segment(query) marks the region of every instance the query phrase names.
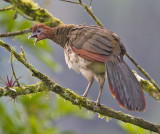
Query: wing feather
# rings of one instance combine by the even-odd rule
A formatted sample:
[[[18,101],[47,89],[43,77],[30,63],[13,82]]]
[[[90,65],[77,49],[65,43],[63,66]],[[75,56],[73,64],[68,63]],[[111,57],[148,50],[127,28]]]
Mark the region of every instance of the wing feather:
[[[109,30],[102,28],[104,27],[92,26],[77,26],[79,27],[75,28],[71,31],[69,39],[70,39],[68,43],[72,48],[75,53],[82,57],[92,61],[105,62],[107,61],[112,53],[113,49],[112,40],[114,40],[114,35],[113,37],[111,33]]]

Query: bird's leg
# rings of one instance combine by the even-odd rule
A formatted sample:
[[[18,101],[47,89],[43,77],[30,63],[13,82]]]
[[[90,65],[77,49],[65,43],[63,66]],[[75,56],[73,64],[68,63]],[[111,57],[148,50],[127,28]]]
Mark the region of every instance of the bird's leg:
[[[103,87],[105,82],[106,77],[104,76],[106,76],[105,73],[104,71],[104,73],[96,75],[95,76],[96,79],[98,83],[99,87],[99,92],[96,102],[96,106],[100,105],[100,100],[102,92]]]
[[[83,95],[82,96],[86,98],[87,98],[88,93],[93,82],[93,80],[92,78],[89,82],[87,87]]]
[[[92,71],[90,69],[86,68],[80,68],[80,71],[83,76],[87,79],[88,83],[88,85],[83,95],[81,96],[85,98],[85,100],[86,100],[88,93],[92,84],[94,80],[94,76]]]
[[[96,102],[96,106],[100,105],[100,100],[102,92],[103,86],[101,87],[99,87],[99,92]]]

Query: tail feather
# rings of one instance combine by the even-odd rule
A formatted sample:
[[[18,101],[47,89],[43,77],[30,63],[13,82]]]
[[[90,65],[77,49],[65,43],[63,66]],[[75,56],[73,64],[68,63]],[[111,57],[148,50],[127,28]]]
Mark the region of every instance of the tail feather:
[[[126,63],[122,60],[124,59],[116,59],[114,62],[110,61],[109,60],[106,64],[108,80],[109,86],[112,94],[116,99],[120,105],[120,106],[129,110],[133,111],[137,110],[138,111],[144,111],[146,105],[143,91],[140,86],[138,81],[133,73]]]

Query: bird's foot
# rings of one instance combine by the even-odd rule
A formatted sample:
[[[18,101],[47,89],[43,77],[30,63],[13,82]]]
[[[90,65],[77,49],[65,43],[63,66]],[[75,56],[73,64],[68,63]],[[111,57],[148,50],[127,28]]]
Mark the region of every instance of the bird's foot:
[[[87,97],[84,93],[83,95],[81,95],[85,100],[88,106]]]
[[[100,101],[95,101],[96,105],[96,107],[100,106]]]
[[[87,98],[87,94],[89,93],[85,93],[81,96]]]

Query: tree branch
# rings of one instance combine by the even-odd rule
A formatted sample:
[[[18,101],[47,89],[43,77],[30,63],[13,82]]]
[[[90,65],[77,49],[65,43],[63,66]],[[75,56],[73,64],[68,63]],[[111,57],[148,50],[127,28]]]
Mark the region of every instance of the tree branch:
[[[32,72],[33,76],[34,76],[41,80],[42,82],[34,84],[35,85],[26,85],[21,88],[22,87],[14,87],[16,91],[10,90],[6,87],[7,88],[0,88],[0,96],[12,96],[23,95],[31,93],[35,93],[45,91],[52,91],[56,93],[65,99],[68,100],[75,105],[81,106],[87,109],[100,114],[105,117],[109,117],[117,119],[126,122],[139,126],[145,129],[160,133],[160,125],[155,124],[144,120],[140,118],[129,115],[123,113],[109,108],[103,105],[96,107],[95,102],[87,100],[87,103],[86,101],[83,97],[79,96],[73,92],[58,85],[54,82],[49,79],[48,77],[37,70],[25,59],[23,55],[17,53],[10,45],[5,43],[2,41],[0,41],[0,46],[3,47],[14,55],[16,59],[22,63],[24,65]],[[34,20],[39,22],[44,23],[52,27],[62,24],[62,22],[56,18],[55,18],[47,11],[41,8],[32,2],[31,1],[19,0],[3,0],[9,2],[14,6],[17,11],[28,16]],[[151,83],[146,80],[142,79],[139,75],[137,77],[140,83],[143,88],[144,89],[157,100],[160,100],[160,94],[155,87]],[[91,17],[95,19],[97,19],[96,16],[92,16],[94,15],[91,9],[86,5],[82,4],[82,5],[88,13],[90,12]],[[7,33],[6,35],[2,34],[1,33],[0,37],[5,37],[19,35],[22,33],[16,34],[11,33],[9,34]],[[98,21],[96,21],[98,25],[101,25],[103,24],[99,21],[100,23],[98,24]],[[81,2],[81,0],[78,1]]]
[[[159,92],[157,93],[160,94],[160,88],[159,87],[155,82],[143,68],[141,67],[140,66],[127,52],[126,55],[132,62],[132,63],[136,64],[135,65],[146,77],[155,87]]]
[[[133,71],[136,77],[140,84],[141,88],[156,100],[159,102],[160,102],[160,93],[157,89],[156,87],[155,89],[155,86],[147,80],[144,79],[140,76],[134,71]]]
[[[49,79],[48,77],[37,70],[19,54],[8,44],[3,42],[4,41],[0,41],[0,46],[4,47],[7,50],[15,56],[15,58],[28,68],[33,74],[33,76],[34,76],[41,80],[43,82],[37,83],[38,84],[28,86],[28,85],[21,87],[23,88],[18,87],[14,87],[14,88],[16,91],[17,92],[11,91],[13,90],[8,90],[8,88],[0,88],[0,96],[12,96],[14,92],[14,97],[18,95],[23,95],[31,93],[35,93],[45,91],[52,91],[56,93],[65,99],[70,101],[72,104],[84,107],[85,108],[94,112],[96,112],[100,114],[105,117],[109,117],[113,118],[139,126],[145,129],[150,130],[156,132],[160,132],[160,125],[157,125],[144,120],[140,118],[125,114],[119,111],[116,111],[103,105],[101,105],[97,107],[96,106],[95,102],[87,100],[87,103],[86,101],[83,97],[79,96],[72,91],[68,89],[66,89],[60,86],[54,82]]]
[[[57,25],[62,24],[62,22],[53,17],[51,17],[53,16],[46,11],[47,10],[42,9],[36,5],[32,2],[29,2],[29,4],[24,0],[18,0],[17,10],[18,10],[23,13],[29,16],[30,17],[35,18],[33,17],[39,14],[43,11],[46,16],[47,16],[48,20],[52,20],[53,20],[54,25],[51,23],[52,26],[56,26]],[[98,25],[103,26],[103,25],[93,13],[91,9],[85,4],[80,0],[77,1],[79,2],[74,2],[74,4],[78,4],[82,6],[89,14],[95,21]],[[144,73],[145,71],[144,69],[140,67],[134,59],[127,53],[128,54],[126,54],[129,59],[136,65],[143,74],[147,74],[148,75],[145,75],[155,87],[159,90],[159,87],[158,86],[154,81],[147,73]],[[14,32],[7,33],[1,34],[0,35],[1,38],[4,37],[14,36],[23,34],[27,33],[31,31],[31,29],[27,29],[25,30]],[[157,100],[159,100],[159,97],[157,97],[160,93],[156,90],[149,90],[150,88],[146,88],[148,89],[147,92],[153,97]],[[15,0],[9,1],[11,0],[3,0],[11,3],[14,5],[16,3]],[[33,13],[28,12],[32,9],[33,9],[36,11]],[[71,2],[73,3],[72,1],[64,0],[60,0],[63,1],[67,2]],[[42,18],[44,16],[42,15],[43,16],[38,15],[41,16],[37,18],[38,21],[42,21],[40,20],[38,20],[38,18]],[[25,10],[24,9],[24,8],[26,4],[28,4]],[[47,21],[47,20],[43,20],[46,21],[46,22],[43,23],[47,23]],[[154,86],[150,86],[148,87],[153,87]],[[143,88],[144,90],[146,89],[144,88]],[[149,83],[148,85],[150,85]],[[154,88],[151,88],[152,89]]]
[[[103,26],[103,25],[93,13],[92,9],[88,7],[85,3],[82,2],[82,0],[78,0],[78,2],[74,2],[69,0],[61,0],[61,1],[70,3],[75,4],[81,5],[88,13],[94,20],[97,24],[97,25],[102,26]],[[91,1],[90,5],[93,5],[91,3],[93,2]]]
[[[38,21],[42,23],[48,24],[50,26],[54,27],[63,23],[58,19],[54,17],[47,11],[42,8],[41,8],[33,2],[32,1],[18,0],[5,0],[3,1],[10,2],[18,12],[25,14],[32,18],[33,18],[34,21]],[[83,7],[99,26],[103,26],[103,25],[95,15],[94,15],[92,10],[87,5],[82,2],[82,0],[78,0],[78,2],[75,2],[67,0],[62,0],[60,1],[68,2],[81,5]],[[134,59],[127,53],[126,55],[135,65],[148,79],[160,92],[160,89],[158,85],[155,82],[142,67],[140,67]],[[20,30],[19,32],[13,32],[4,34],[0,34],[0,37],[6,37],[18,35],[25,33],[30,32],[28,31],[23,31],[21,34]]]
[[[13,55],[11,51],[10,55],[10,59],[11,65],[12,75],[13,75],[18,86],[21,87],[17,77],[16,78],[16,74],[14,70],[13,61]]]
[[[25,34],[31,32],[32,29],[30,27],[29,29],[21,30],[22,31],[11,32],[0,34],[0,38],[8,37],[20,35]]]
[[[0,8],[0,13],[2,11],[6,11],[14,9],[14,6],[10,6],[5,8]]]
[[[42,8],[41,8],[36,4],[32,1],[24,0],[3,0],[10,3],[14,6],[15,10],[17,10],[19,13],[24,14],[30,17],[30,19],[31,19],[38,22],[43,23],[44,23],[49,26],[54,27],[63,23],[58,19],[54,17],[46,10]]]

